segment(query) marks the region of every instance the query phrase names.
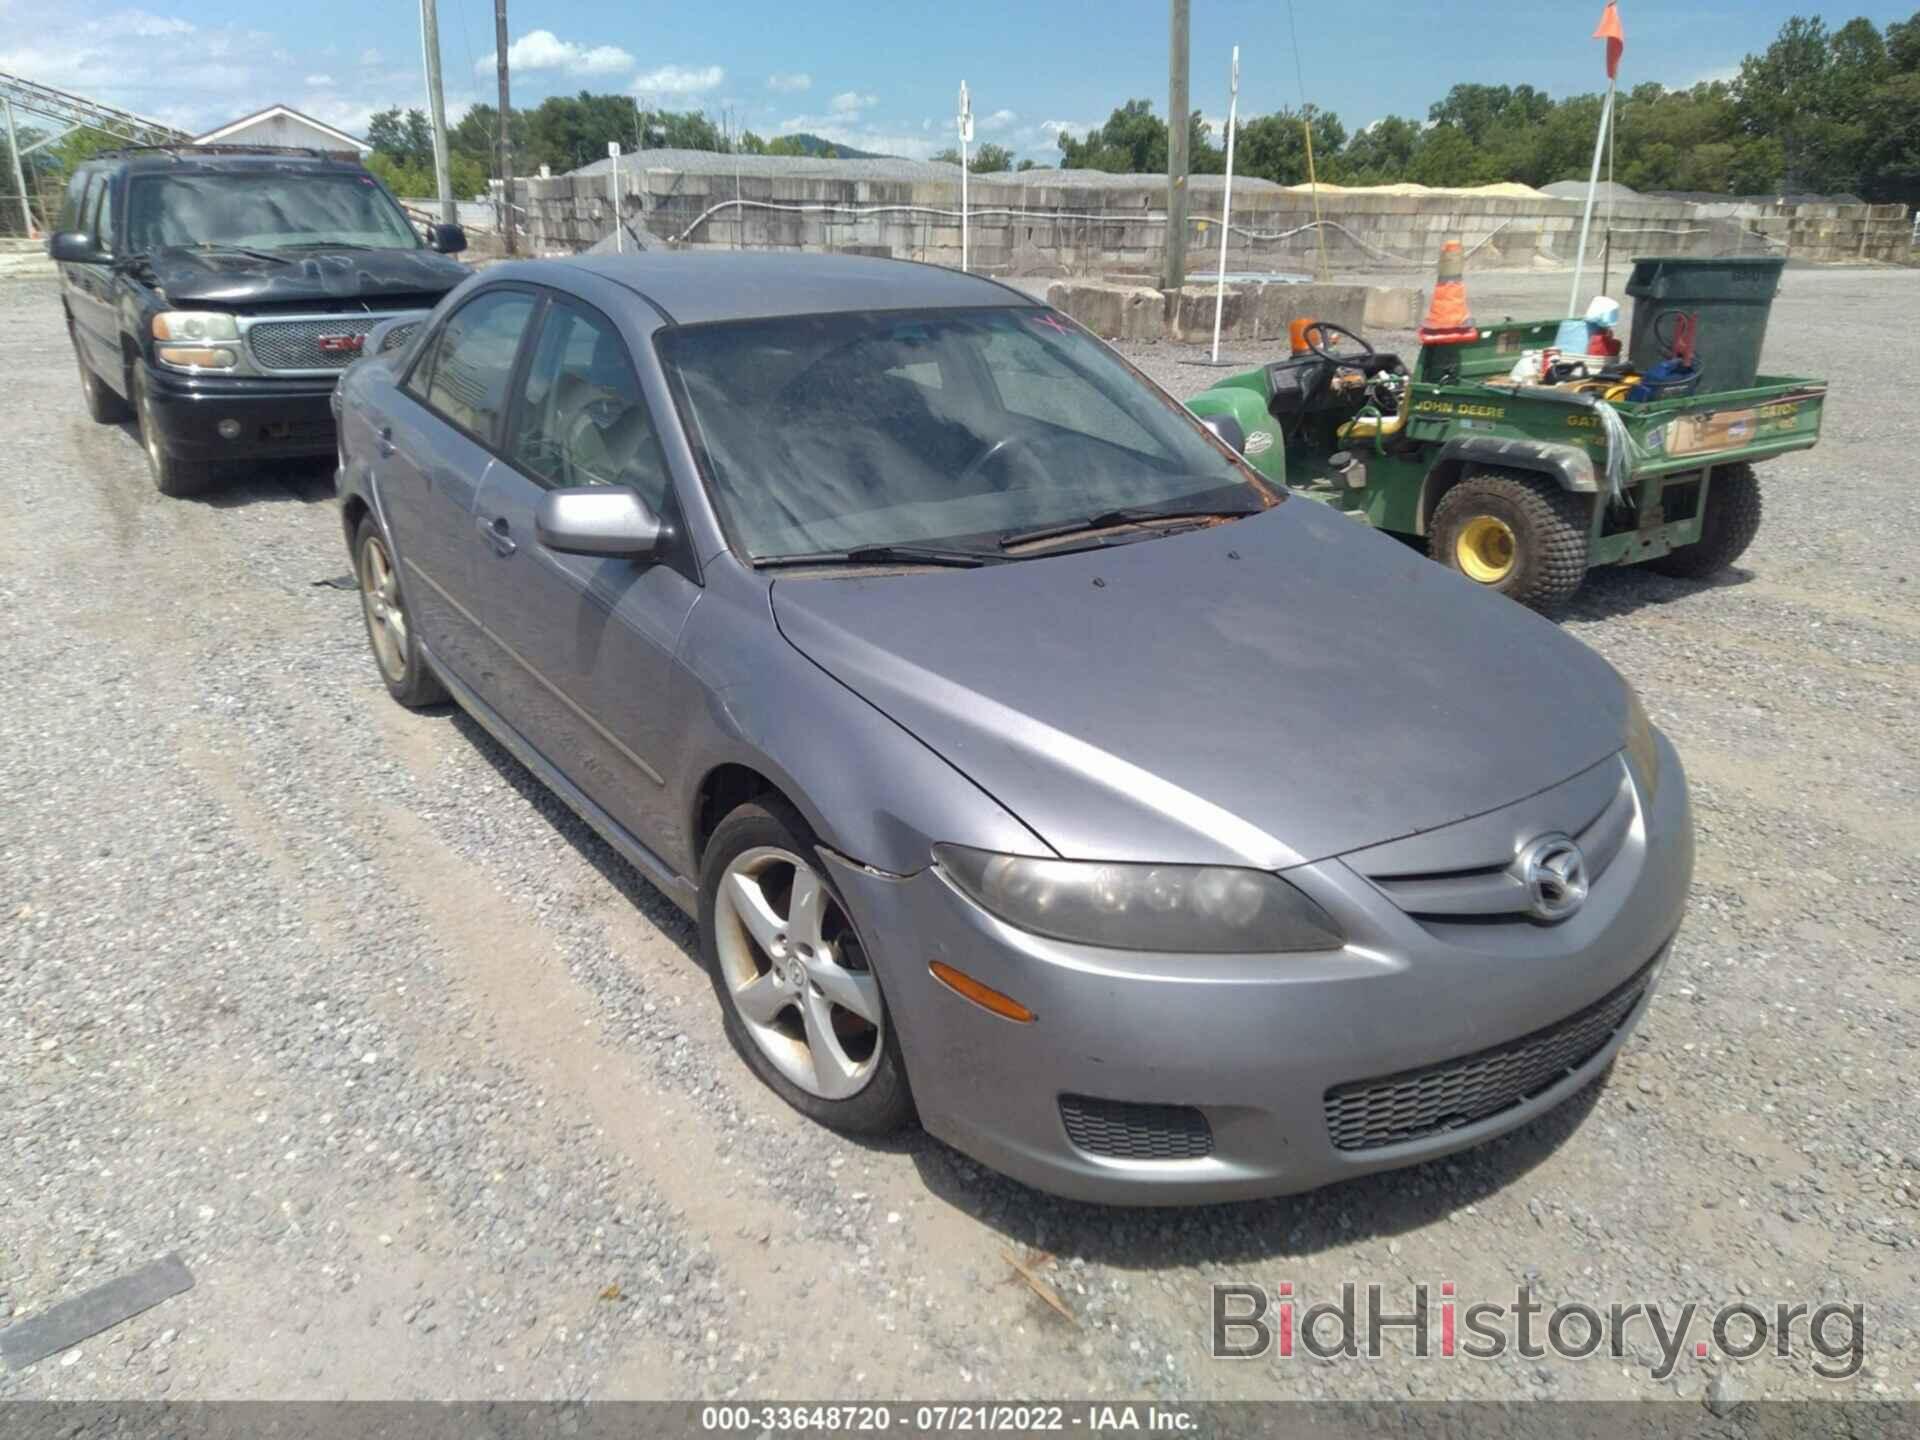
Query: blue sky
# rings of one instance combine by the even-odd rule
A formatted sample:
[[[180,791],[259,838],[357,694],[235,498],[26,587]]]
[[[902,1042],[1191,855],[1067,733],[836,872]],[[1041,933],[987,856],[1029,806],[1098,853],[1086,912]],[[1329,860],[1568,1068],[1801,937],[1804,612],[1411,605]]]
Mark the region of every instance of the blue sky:
[[[516,104],[586,88],[634,93],[674,108],[703,108],[766,136],[806,129],[858,147],[920,157],[953,144],[954,92],[964,78],[973,92],[978,135],[1050,164],[1058,128],[1085,129],[1130,96],[1148,96],[1165,112],[1167,0],[1119,0],[1080,5],[1052,0],[927,0],[637,4],[632,0],[509,0]],[[373,109],[424,102],[420,45],[414,0],[327,0],[284,6],[234,0],[151,0],[144,8],[98,9],[61,0],[0,0],[0,69],[125,106],[193,130],[205,129],[272,103],[285,103],[357,132]],[[1601,44],[1588,40],[1601,0],[1546,0],[1514,6],[1460,0],[1334,5],[1307,0],[1297,5],[1300,60],[1308,96],[1356,128],[1391,112],[1419,117],[1455,81],[1528,82],[1558,95],[1601,86]],[[1817,10],[1811,0],[1624,1],[1626,84],[1652,79],[1674,86],[1733,74],[1743,54],[1764,48],[1789,14]],[[1242,46],[1242,111],[1254,115],[1300,101],[1285,6],[1269,0],[1193,0],[1193,103],[1214,119],[1226,115],[1229,47]],[[442,56],[450,107],[492,98],[493,0],[440,0]],[[1908,6],[1852,5],[1826,14],[1833,25],[1859,12],[1880,23],[1912,13]]]

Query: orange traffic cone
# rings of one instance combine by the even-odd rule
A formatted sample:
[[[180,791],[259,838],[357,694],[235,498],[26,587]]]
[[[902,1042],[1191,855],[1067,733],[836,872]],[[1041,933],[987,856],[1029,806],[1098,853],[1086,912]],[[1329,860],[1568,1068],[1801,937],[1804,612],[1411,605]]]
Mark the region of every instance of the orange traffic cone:
[[[1443,241],[1439,260],[1436,284],[1426,316],[1417,332],[1421,344],[1456,344],[1474,341],[1480,336],[1468,309],[1464,279],[1464,256],[1458,239]]]

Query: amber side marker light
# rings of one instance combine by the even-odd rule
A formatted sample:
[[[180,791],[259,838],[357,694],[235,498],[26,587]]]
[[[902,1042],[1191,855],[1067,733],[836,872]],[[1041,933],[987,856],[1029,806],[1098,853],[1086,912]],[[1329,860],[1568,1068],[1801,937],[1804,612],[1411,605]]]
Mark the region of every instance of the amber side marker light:
[[[932,961],[929,966],[931,974],[943,984],[964,998],[998,1015],[1023,1024],[1032,1023],[1036,1017],[1034,1013],[1010,997],[982,983],[941,961]]]

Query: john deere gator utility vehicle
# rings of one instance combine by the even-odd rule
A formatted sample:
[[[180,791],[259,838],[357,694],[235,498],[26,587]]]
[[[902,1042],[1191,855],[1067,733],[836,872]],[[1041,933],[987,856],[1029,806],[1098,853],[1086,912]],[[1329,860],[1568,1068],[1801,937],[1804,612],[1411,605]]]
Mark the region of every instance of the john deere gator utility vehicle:
[[[1634,401],[1621,375],[1525,385],[1508,378],[1524,351],[1552,348],[1563,322],[1548,320],[1477,326],[1470,340],[1423,344],[1411,367],[1336,324],[1304,326],[1301,349],[1287,358],[1224,379],[1188,402],[1267,476],[1426,548],[1435,560],[1531,606],[1548,609],[1572,596],[1591,567],[1645,563],[1666,574],[1702,578],[1732,564],[1754,539],[1762,513],[1754,465],[1817,442],[1826,385],[1820,380],[1736,373],[1732,388],[1710,389],[1707,366],[1694,393]]]

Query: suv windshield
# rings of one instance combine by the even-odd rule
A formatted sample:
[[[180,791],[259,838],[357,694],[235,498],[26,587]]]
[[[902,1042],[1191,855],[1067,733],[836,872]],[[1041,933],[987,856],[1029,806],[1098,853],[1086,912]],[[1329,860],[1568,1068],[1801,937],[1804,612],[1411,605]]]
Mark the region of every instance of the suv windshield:
[[[733,541],[750,558],[825,555],[872,547],[939,544],[986,548],[1030,530],[1076,525],[1123,510],[1252,511],[1273,502],[1273,492],[1216,447],[1189,415],[1143,382],[1098,342],[1044,308],[847,313],[664,329],[657,340]]]
[[[131,188],[128,217],[128,248],[136,253],[171,247],[214,246],[268,250],[329,244],[414,250],[420,243],[405,216],[371,176],[363,173],[250,169],[243,173],[163,173],[135,177]]]

